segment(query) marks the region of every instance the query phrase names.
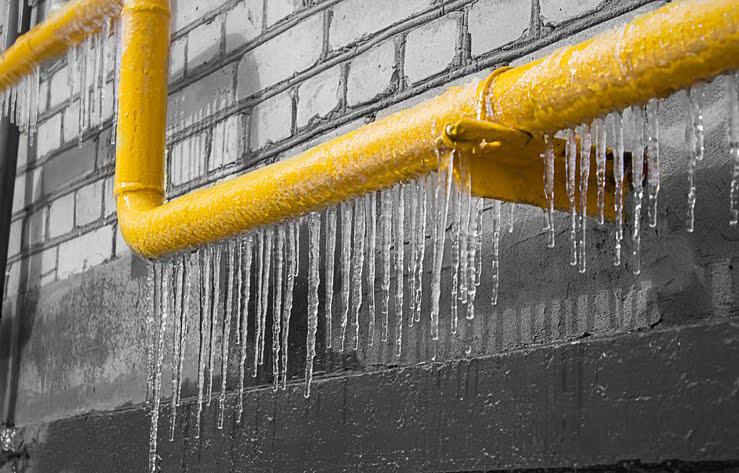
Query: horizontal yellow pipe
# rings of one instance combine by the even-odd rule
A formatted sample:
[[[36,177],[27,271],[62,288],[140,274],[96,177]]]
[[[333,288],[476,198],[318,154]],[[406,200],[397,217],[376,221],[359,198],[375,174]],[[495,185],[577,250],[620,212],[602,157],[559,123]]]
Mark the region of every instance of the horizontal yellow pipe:
[[[0,55],[0,89],[5,90],[19,81],[22,77],[31,73],[36,66],[40,65],[44,62],[64,54],[68,49],[81,43],[86,38],[100,31],[106,18],[117,16],[124,0],[76,0],[70,2],[52,16],[22,36],[9,48]]]

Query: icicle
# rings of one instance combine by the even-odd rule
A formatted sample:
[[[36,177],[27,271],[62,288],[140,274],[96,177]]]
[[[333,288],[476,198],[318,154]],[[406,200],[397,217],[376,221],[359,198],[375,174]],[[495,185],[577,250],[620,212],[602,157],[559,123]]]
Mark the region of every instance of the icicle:
[[[101,60],[100,56],[101,46],[101,39],[100,35],[95,35],[91,37],[93,48],[94,52],[92,60],[93,60],[92,87],[92,96],[91,100],[89,122],[91,128],[93,124],[93,120],[98,114],[99,107],[98,100],[99,96],[98,91],[98,84],[100,73],[100,66]]]
[[[516,205],[515,203],[510,203],[509,206],[509,211],[508,230],[508,234],[513,233],[514,227],[514,220]]]
[[[89,89],[87,81],[87,65],[90,54],[91,46],[91,38],[88,37],[82,44],[81,54],[77,56],[80,63],[80,78],[81,84],[80,89],[79,112],[80,124],[79,122],[78,141],[78,145],[81,146],[82,144],[84,132],[87,128],[88,124],[89,94]]]
[[[182,279],[184,269],[182,260],[178,259],[175,264],[173,272],[173,283],[174,291],[172,345],[171,394],[170,430],[169,437],[169,442],[173,441],[175,432],[178,400],[179,361],[182,337],[182,294],[184,291],[184,280]]]
[[[460,283],[460,244],[462,220],[462,194],[456,185],[451,188],[454,199],[453,213],[452,217],[453,221],[452,236],[451,261],[453,273],[452,277],[451,298],[451,333],[456,334],[458,330],[458,318],[459,302],[458,291]]]
[[[369,324],[368,327],[368,345],[372,346],[374,341],[376,318],[375,293],[376,232],[377,213],[376,204],[376,192],[369,192],[365,197],[367,224],[367,283]]]
[[[400,356],[402,352],[403,317],[404,287],[404,246],[405,236],[404,232],[405,228],[405,184],[398,184],[394,192],[396,201],[394,205],[395,229],[395,266],[396,284],[395,305],[396,327],[396,355]]]
[[[383,265],[383,270],[381,284],[382,301],[381,312],[382,317],[381,336],[381,341],[386,342],[388,338],[389,312],[390,283],[391,265],[392,231],[392,189],[386,189],[381,191],[381,226],[380,231],[382,238],[381,252]]]
[[[500,256],[500,248],[499,244],[500,240],[500,232],[502,224],[501,209],[501,202],[497,200],[493,201],[492,218],[492,248],[491,271],[492,276],[491,297],[492,306],[497,306],[499,295],[499,288]]]
[[[264,236],[265,241],[264,246],[264,267],[262,285],[262,303],[260,316],[259,335],[259,359],[258,364],[261,365],[264,363],[265,339],[266,325],[268,306],[268,302],[270,290],[271,260],[273,249],[273,244],[274,228],[271,227],[266,229]]]
[[[462,211],[460,233],[460,275],[458,297],[461,302],[467,303],[469,294],[467,285],[468,281],[468,257],[472,209],[471,178],[469,164],[466,160],[461,160],[460,164],[461,168],[462,184],[461,194],[463,199],[462,202]],[[434,262],[436,257],[434,252]]]
[[[578,260],[579,266],[578,268],[580,273],[585,273],[587,266],[586,256],[587,212],[588,188],[590,172],[590,164],[591,144],[592,140],[591,129],[588,125],[584,125],[581,135],[580,160],[580,184],[579,188],[580,202],[580,207],[579,226],[580,234],[578,244]]]
[[[426,237],[427,211],[427,191],[431,177],[428,174],[420,180],[418,189],[419,195],[420,207],[418,215],[419,221],[418,227],[419,243],[417,248],[416,263],[417,273],[416,271],[415,294],[415,323],[420,322],[422,296],[423,276],[424,263],[425,259]]]
[[[340,350],[343,351],[345,347],[346,330],[348,322],[348,315],[350,308],[351,257],[352,255],[351,247],[352,231],[352,205],[351,201],[346,201],[341,203],[341,278],[342,282],[341,286],[342,296],[341,329]]]
[[[107,58],[108,43],[112,19],[106,19],[103,23],[102,39],[101,44],[101,68],[100,81],[98,88],[99,95],[98,100],[99,105],[98,110],[98,118],[99,130],[103,130],[104,118],[105,85],[107,80]],[[115,95],[113,99],[114,101],[116,96]]]
[[[475,221],[475,235],[474,282],[474,286],[479,286],[481,277],[482,267],[482,249],[483,227],[483,222],[484,198],[476,198]],[[510,204],[510,211],[509,232],[512,232],[513,226],[513,211],[515,204]]]
[[[161,287],[160,264],[149,262],[147,265],[147,279],[146,283],[147,291],[147,301],[146,299],[147,314],[145,322],[147,349],[147,384],[146,399],[148,403],[153,395],[154,367],[154,357],[156,338],[156,329],[155,325],[156,319],[156,313],[158,309],[158,300]]]
[[[643,196],[644,139],[644,113],[642,107],[632,107],[633,125],[631,140],[632,140],[632,173],[633,201],[633,222],[632,241],[633,273],[637,275],[641,273],[641,231],[640,227]]]
[[[407,196],[409,200],[409,209],[410,213],[409,218],[410,229],[409,244],[410,276],[410,288],[409,309],[408,326],[412,327],[414,323],[415,305],[415,285],[416,279],[415,275],[417,266],[416,256],[419,237],[417,229],[418,220],[417,216],[418,210],[418,180],[409,183],[407,190]]]
[[[275,280],[273,306],[272,337],[273,371],[273,391],[276,392],[279,387],[281,339],[282,304],[283,298],[282,292],[283,288],[284,255],[285,251],[286,235],[285,224],[279,224],[277,232],[277,237],[275,269]]]
[[[213,279],[212,292],[212,305],[210,309],[210,330],[209,353],[208,357],[209,373],[207,396],[206,405],[210,406],[212,401],[213,377],[215,368],[216,346],[216,341],[217,331],[216,326],[218,318],[220,291],[221,284],[220,283],[221,263],[222,249],[220,245],[213,246],[213,266],[212,275]]]
[[[296,255],[298,248],[296,242],[296,238],[298,222],[294,221],[288,225],[287,244],[287,260],[286,277],[285,300],[283,308],[282,331],[282,365],[280,375],[280,381],[282,389],[286,389],[288,354],[289,331],[293,300],[295,275]]]
[[[113,105],[114,107],[112,120],[111,145],[115,145],[116,141],[117,131],[119,84],[120,57],[122,48],[120,43],[121,39],[121,25],[119,21],[115,26],[114,53],[113,51],[114,61],[113,70],[114,76],[113,80],[114,84]]]
[[[253,235],[249,234],[243,238],[241,244],[242,260],[241,272],[243,273],[241,291],[243,299],[243,310],[241,314],[242,319],[241,326],[241,342],[239,385],[239,397],[237,423],[241,422],[244,407],[243,403],[244,385],[246,366],[247,351],[248,331],[249,307],[251,295],[251,271],[253,256]]]
[[[227,271],[226,294],[224,302],[224,318],[222,330],[221,357],[221,391],[219,397],[219,408],[217,426],[219,430],[223,428],[224,420],[227,379],[228,371],[229,349],[231,322],[233,313],[234,295],[235,261],[236,245],[236,241],[232,240],[226,245],[227,255]]]
[[[32,136],[36,134],[37,130],[39,106],[40,106],[39,98],[40,94],[40,70],[39,66],[36,66],[31,77],[31,91],[30,95],[31,99],[29,117],[29,134]]]
[[[159,331],[157,346],[156,361],[154,376],[153,398],[151,414],[151,421],[149,447],[149,471],[153,473],[157,472],[157,446],[158,426],[160,405],[162,368],[164,353],[164,344],[169,307],[169,284],[171,271],[168,271],[169,264],[165,264],[161,276],[161,289]]]
[[[325,254],[326,259],[325,270],[325,319],[326,341],[326,348],[328,349],[332,347],[333,303],[335,263],[335,254],[337,227],[336,207],[332,206],[326,209],[325,219],[326,223]]]
[[[191,284],[192,264],[191,257],[188,255],[183,257],[183,277],[184,289],[182,299],[180,306],[182,320],[180,334],[181,334],[179,352],[177,386],[177,406],[181,405],[181,397],[182,375],[183,371],[185,354],[187,345],[187,336],[189,332],[189,304],[191,292]]]
[[[615,187],[614,205],[615,215],[615,223],[616,227],[615,232],[614,265],[618,267],[621,263],[621,248],[623,237],[623,198],[624,160],[624,142],[623,117],[621,113],[615,113],[613,116],[613,121],[615,145],[614,158],[614,171],[613,171]]]
[[[739,72],[735,72],[726,76],[727,88],[727,98],[729,110],[729,128],[728,132],[729,138],[730,157],[732,169],[730,192],[730,217],[729,224],[732,226],[739,224]]]
[[[554,137],[551,135],[545,135],[546,148],[545,155],[545,195],[547,202],[546,216],[548,235],[548,248],[555,248],[554,201],[555,158],[554,149]]]
[[[437,176],[437,183],[435,195],[436,209],[435,219],[436,223],[435,227],[437,234],[433,266],[431,292],[431,299],[432,303],[431,312],[431,338],[435,341],[439,339],[439,323],[441,284],[441,273],[444,249],[447,215],[450,191],[453,178],[453,163],[455,156],[455,150],[448,151],[448,156],[446,163],[442,162],[438,169]]]
[[[648,214],[649,226],[655,229],[657,225],[658,207],[658,197],[660,189],[660,157],[659,134],[659,124],[658,120],[659,108],[659,103],[658,99],[652,99],[647,103],[646,110],[646,124],[648,163],[647,169],[648,173]]]
[[[597,189],[598,212],[598,221],[600,225],[604,224],[605,195],[606,173],[606,132],[605,121],[601,118],[597,118],[593,121],[592,128],[592,136],[594,141],[596,156],[598,191]]]
[[[695,84],[689,91],[687,97],[688,119],[686,126],[686,144],[688,148],[689,155],[688,160],[688,179],[689,183],[688,202],[687,231],[693,233],[695,219],[694,212],[696,200],[696,196],[695,173],[696,163],[703,160],[704,152],[704,131],[702,107],[704,100],[704,95],[703,84]]]
[[[475,301],[477,290],[477,283],[476,278],[477,270],[476,266],[477,254],[477,239],[481,234],[481,230],[478,226],[482,221],[482,199],[475,197],[471,197],[470,210],[470,228],[468,237],[467,262],[467,272],[466,276],[467,282],[467,305],[466,320],[473,320],[475,316]]]
[[[319,304],[318,297],[318,290],[320,279],[319,269],[320,247],[320,218],[318,214],[314,212],[309,216],[309,276],[308,299],[308,320],[306,348],[305,389],[304,394],[305,398],[309,398],[313,373],[313,360],[315,356],[315,339],[317,328],[318,308]],[[343,227],[346,222],[342,222]]]
[[[568,196],[570,212],[570,235],[571,251],[570,266],[577,266],[577,218],[578,220],[576,201],[577,147],[576,134],[574,129],[567,130],[566,157],[567,184],[566,188]]]
[[[200,335],[198,357],[198,401],[196,427],[196,438],[200,438],[205,379],[205,373],[207,360],[206,351],[206,344],[208,340],[208,334],[210,330],[210,301],[212,285],[212,254],[211,247],[206,247],[200,251],[199,269],[200,271],[200,304],[199,308],[200,326]]]
[[[365,206],[364,197],[354,199],[354,240],[353,244],[354,248],[352,267],[352,290],[353,320],[355,332],[353,349],[358,350],[359,336],[359,314],[362,303],[362,274],[364,263],[365,219]]]
[[[262,306],[265,304],[266,294],[263,287],[263,282],[265,278],[265,229],[260,229],[258,233],[257,248],[257,261],[258,271],[256,275],[256,284],[257,294],[256,292],[257,302],[255,316],[254,354],[253,361],[253,369],[252,376],[257,377],[258,372],[260,339],[263,328],[261,315],[262,311]]]
[[[244,297],[243,288],[243,265],[242,261],[243,257],[243,245],[242,238],[240,237],[234,242],[235,246],[235,264],[235,299],[234,304],[237,312],[234,314],[235,324],[235,343],[237,346],[241,344],[241,331],[242,315],[244,310],[243,301]]]

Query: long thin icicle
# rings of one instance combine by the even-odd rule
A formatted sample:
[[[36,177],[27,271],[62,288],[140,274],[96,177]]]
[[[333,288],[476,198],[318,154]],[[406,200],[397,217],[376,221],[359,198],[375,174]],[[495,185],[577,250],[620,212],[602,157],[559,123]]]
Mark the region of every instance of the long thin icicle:
[[[418,189],[420,208],[418,214],[419,221],[418,226],[419,243],[417,248],[416,263],[415,304],[415,322],[420,322],[422,295],[426,241],[427,209],[427,191],[431,177],[428,173],[427,175],[420,180],[420,185]]]
[[[471,197],[470,212],[470,232],[468,237],[467,264],[467,307],[466,320],[473,320],[475,316],[475,302],[478,282],[477,271],[477,263],[478,239],[481,238],[482,232],[480,227],[482,223],[483,202],[481,198],[475,197]]]
[[[453,164],[455,157],[455,150],[448,151],[448,157],[439,168],[437,174],[437,183],[435,196],[436,206],[436,212],[435,216],[436,222],[435,228],[437,233],[436,244],[434,255],[431,290],[431,338],[435,341],[439,339],[439,321],[441,286],[441,273],[443,260],[446,226],[449,198],[453,177]]]
[[[453,212],[452,217],[453,221],[452,234],[451,262],[453,270],[451,292],[451,315],[450,330],[452,334],[456,334],[458,330],[458,314],[459,306],[458,291],[460,279],[460,244],[462,217],[462,194],[457,186],[453,185],[451,190],[453,199]]]
[[[362,303],[362,275],[364,263],[365,221],[365,204],[363,196],[354,200],[354,240],[353,244],[354,248],[352,267],[352,303],[354,332],[353,349],[357,351],[359,342],[359,314]]]
[[[179,351],[177,388],[177,406],[181,405],[181,392],[183,376],[184,361],[187,345],[187,339],[189,331],[189,303],[191,295],[192,275],[192,257],[189,255],[183,257],[183,274],[184,288],[181,305],[181,315],[182,323],[180,344]]]
[[[647,103],[646,110],[646,127],[648,162],[648,214],[649,226],[656,229],[658,214],[658,197],[660,190],[660,155],[659,132],[659,123],[658,119],[659,109],[659,99],[652,99]]]
[[[229,360],[229,347],[231,324],[233,314],[234,294],[235,264],[236,241],[232,240],[227,243],[227,273],[226,294],[224,302],[224,317],[222,331],[221,356],[221,391],[219,397],[219,408],[217,426],[218,429],[222,429],[224,424],[225,403]]]
[[[580,172],[580,185],[579,189],[580,195],[580,215],[579,219],[580,225],[580,235],[578,245],[579,254],[578,259],[579,266],[578,267],[580,273],[585,273],[587,266],[586,256],[587,214],[588,189],[590,170],[591,138],[591,130],[588,125],[584,125],[581,137]]]
[[[493,201],[492,218],[492,248],[491,271],[492,278],[491,293],[491,302],[494,307],[498,304],[499,294],[500,268],[500,236],[502,223],[501,208],[501,202],[497,200]]]
[[[325,256],[326,260],[325,265],[325,319],[326,341],[326,349],[332,348],[333,304],[333,296],[335,265],[335,254],[337,227],[336,207],[332,206],[326,209],[325,218],[326,223],[325,252]]]
[[[621,113],[613,113],[613,120],[615,147],[614,154],[614,170],[613,170],[615,189],[614,201],[615,219],[615,236],[614,259],[614,265],[618,267],[621,263],[621,249],[623,238],[623,203],[624,155],[624,143],[623,118]]]
[[[606,131],[605,120],[602,118],[597,118],[593,121],[592,128],[592,135],[595,147],[597,170],[597,178],[598,188],[597,192],[598,212],[598,221],[601,226],[605,221],[605,197],[606,175],[606,155],[607,151],[606,144]]]
[[[577,221],[576,190],[577,158],[577,147],[576,134],[574,129],[567,130],[566,157],[567,184],[566,188],[569,202],[570,216],[570,239],[571,249],[570,266],[577,266]]]
[[[270,290],[271,260],[273,251],[274,229],[270,227],[266,229],[265,233],[264,254],[264,270],[262,284],[262,290],[263,296],[260,316],[259,337],[259,365],[263,365],[266,340],[265,336],[268,307],[268,302]]]
[[[320,279],[319,267],[320,251],[320,218],[318,214],[314,212],[309,215],[309,273],[307,330],[306,351],[305,385],[304,396],[306,398],[310,397],[313,374],[313,361],[316,353],[315,346],[315,340],[317,328],[319,299],[318,301],[318,290]]]
[[[695,180],[695,170],[697,162],[702,161],[704,154],[704,135],[703,114],[702,110],[704,99],[704,88],[703,84],[695,84],[689,91],[687,97],[688,119],[686,126],[686,143],[688,150],[688,174],[689,188],[688,197],[687,232],[694,232],[695,217],[694,212],[697,194]]]
[[[402,352],[403,318],[404,286],[404,255],[405,237],[404,233],[405,225],[405,184],[400,184],[396,186],[395,193],[396,201],[394,206],[395,228],[395,257],[396,288],[395,301],[396,329],[396,355],[400,356]]]
[[[418,185],[418,180],[408,183],[406,195],[407,194],[409,210],[409,228],[410,232],[409,239],[409,267],[410,280],[409,278],[410,288],[409,309],[408,326],[412,327],[414,323],[415,305],[415,290],[417,261],[416,256],[419,237],[417,229],[418,221],[418,193],[417,189]]]
[[[472,205],[471,182],[470,168],[469,163],[465,160],[460,160],[462,190],[461,188],[462,199],[462,211],[460,233],[460,273],[458,297],[461,302],[466,304],[468,300],[468,262],[469,264],[468,254],[470,242],[470,225],[472,217]]]
[[[171,378],[170,431],[169,440],[173,442],[175,432],[178,400],[177,399],[178,391],[179,363],[182,335],[182,294],[184,291],[184,281],[182,278],[184,269],[182,260],[178,258],[174,266],[172,275],[173,283],[173,319],[172,342],[172,360]]]
[[[251,285],[253,253],[253,235],[249,234],[241,240],[242,264],[240,271],[243,273],[242,280],[241,292],[243,299],[243,309],[241,315],[242,319],[241,326],[241,345],[239,383],[239,393],[238,414],[236,419],[237,423],[241,422],[244,407],[243,402],[244,386],[246,367],[248,332],[249,307],[251,296]]]
[[[365,197],[367,224],[367,285],[369,322],[368,327],[368,345],[372,346],[374,341],[376,322],[375,288],[376,248],[376,224],[377,220],[376,197],[376,192],[369,192]]]
[[[284,259],[286,240],[286,230],[284,224],[279,224],[277,230],[277,241],[275,255],[275,276],[274,295],[273,310],[272,333],[273,375],[273,391],[277,391],[279,387],[281,339],[282,304],[283,298],[282,292],[283,288],[283,281]]]
[[[265,278],[265,266],[264,262],[265,256],[265,233],[264,229],[260,229],[257,235],[257,261],[258,271],[256,274],[257,304],[255,314],[255,328],[254,343],[253,366],[252,376],[257,377],[258,372],[260,339],[262,331],[262,307],[265,303],[266,295],[263,289],[263,281]]]
[[[157,451],[158,424],[159,418],[162,374],[161,372],[164,354],[164,344],[169,307],[169,285],[171,272],[168,263],[165,263],[161,274],[160,309],[159,330],[155,366],[153,388],[153,400],[152,404],[149,449],[149,472],[156,473],[158,467],[157,462],[158,458]]]
[[[730,192],[730,214],[729,225],[734,226],[739,225],[739,72],[735,72],[726,76],[728,109],[729,137],[729,145],[732,170]]]
[[[221,265],[222,249],[220,245],[213,246],[213,269],[212,274],[213,278],[212,295],[212,304],[210,312],[210,336],[208,361],[209,369],[209,375],[206,405],[210,407],[212,400],[212,395],[216,353],[217,323],[220,305],[219,301],[220,295],[220,281]]]
[[[287,244],[287,262],[285,292],[285,300],[283,308],[282,331],[282,365],[280,375],[280,382],[282,390],[286,389],[288,357],[288,348],[290,321],[293,303],[295,274],[295,266],[297,262],[296,255],[298,248],[296,241],[296,237],[298,222],[294,221],[288,225]]]
[[[548,235],[548,243],[547,245],[550,249],[555,247],[554,203],[555,205],[554,196],[555,163],[554,144],[554,137],[551,135],[545,135],[546,148],[545,155],[545,194],[547,202],[546,216]]]
[[[633,119],[632,154],[633,217],[632,246],[633,273],[637,275],[641,273],[641,220],[643,196],[643,178],[644,156],[644,115],[642,107],[636,105],[632,110]]]
[[[352,239],[352,220],[353,214],[351,201],[341,202],[341,278],[342,282],[341,287],[342,302],[341,321],[341,329],[340,350],[343,351],[345,347],[346,330],[348,323],[348,316],[350,308],[351,259],[352,253],[351,243]]]
[[[210,328],[210,298],[212,287],[212,281],[211,277],[212,269],[212,248],[208,246],[200,251],[200,304],[199,308],[200,324],[200,335],[198,357],[198,400],[195,439],[200,437],[205,385],[205,375],[207,359],[206,348],[208,341],[208,335]]]
[[[160,264],[149,262],[147,266],[147,303],[146,301],[147,313],[145,322],[147,349],[147,384],[146,399],[148,404],[153,394],[154,378],[154,360],[156,344],[156,315],[160,286],[161,276],[158,274],[160,270]]]
[[[381,191],[381,230],[382,242],[381,251],[383,267],[381,286],[382,303],[381,308],[382,321],[381,332],[381,341],[386,342],[388,338],[389,312],[390,285],[391,263],[392,233],[392,189],[386,189]]]

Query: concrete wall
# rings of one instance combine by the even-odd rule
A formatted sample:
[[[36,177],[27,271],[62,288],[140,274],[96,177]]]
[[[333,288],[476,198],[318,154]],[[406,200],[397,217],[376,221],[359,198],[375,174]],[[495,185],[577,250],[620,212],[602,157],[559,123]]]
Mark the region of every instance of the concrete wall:
[[[468,82],[503,64],[522,64],[562,44],[573,43],[663,4],[655,1],[479,0],[431,1],[341,0],[173,0],[167,189],[173,196],[286,156],[417,102],[454,84]],[[81,147],[77,147],[75,97],[68,97],[63,59],[43,70],[40,128],[19,158],[0,348],[3,367],[8,358],[13,323],[17,323],[21,351],[18,383],[6,392],[7,413],[17,425],[36,426],[86,413],[140,405],[145,399],[144,311],[145,263],[130,253],[117,230],[112,188],[114,154],[110,142],[112,80],[109,76],[104,127],[86,135]],[[698,195],[696,233],[686,234],[684,220],[687,183],[683,142],[684,117],[679,98],[668,99],[662,105],[663,185],[659,228],[644,231],[642,275],[632,276],[628,256],[622,269],[611,264],[612,228],[591,224],[588,274],[580,275],[568,265],[566,215],[557,216],[557,249],[547,251],[540,210],[518,206],[514,212],[514,232],[502,236],[501,299],[496,309],[489,306],[489,275],[484,273],[478,300],[479,316],[455,338],[444,332],[438,351],[439,360],[488,355],[530,347],[551,346],[586,337],[623,337],[622,351],[639,342],[633,331],[676,330],[685,325],[708,324],[736,315],[739,305],[738,232],[728,227],[729,166],[725,130],[725,94],[720,83],[708,86],[706,113],[707,158],[697,170]],[[402,358],[395,358],[391,343],[344,356],[319,349],[318,373],[377,372],[430,360],[434,349],[428,342],[428,324],[423,324],[407,335]],[[666,455],[687,460],[739,459],[739,451],[725,442],[730,417],[725,417],[700,445],[679,444]],[[305,279],[298,279],[291,353],[290,377],[300,381],[304,352]],[[185,394],[194,394],[196,349],[189,351]],[[722,445],[713,456],[695,453],[714,440]],[[686,420],[685,430],[704,428],[699,420]],[[707,414],[716,417],[738,406],[734,403]],[[729,359],[705,360],[706,365],[722,367]],[[448,316],[450,300],[442,300],[442,319]],[[506,467],[537,467],[536,461],[528,461]],[[268,382],[267,376],[249,382],[256,387]],[[596,456],[581,459],[591,466],[600,462]],[[597,391],[597,379],[582,389]],[[628,459],[614,455],[602,464]],[[8,380],[7,368],[1,368],[0,379]],[[722,382],[739,379],[733,371]],[[695,398],[696,405],[714,401]]]

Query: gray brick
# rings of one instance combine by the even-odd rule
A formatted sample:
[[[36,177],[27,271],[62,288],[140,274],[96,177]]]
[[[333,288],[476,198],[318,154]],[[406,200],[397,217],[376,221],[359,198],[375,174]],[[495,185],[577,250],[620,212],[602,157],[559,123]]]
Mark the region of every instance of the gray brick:
[[[186,47],[188,38],[186,36],[171,43],[169,58],[169,78],[172,80],[180,78],[184,73],[186,58]]]
[[[28,135],[24,133],[19,136],[18,152],[17,161],[17,169],[21,169],[28,164]]]
[[[69,88],[67,81],[67,65],[54,73],[51,78],[50,83],[50,107],[54,107],[67,101],[70,97]]]
[[[351,61],[349,71],[347,83],[347,102],[350,107],[367,102],[374,99],[390,87],[395,66],[395,40],[390,39],[374,47]]]
[[[302,0],[270,0],[266,6],[266,18],[268,27],[278,22],[291,14],[302,6]]]
[[[120,231],[120,227],[116,225],[115,244],[115,256],[120,257],[128,255],[132,253],[132,252]]]
[[[501,47],[519,38],[529,26],[531,13],[531,7],[530,2],[517,0],[482,0],[472,6],[469,13],[468,30],[471,37],[472,55],[477,56]]]
[[[306,70],[317,62],[321,55],[323,40],[323,15],[319,14],[310,17],[287,31],[246,53],[240,62],[238,68],[238,78],[237,99],[246,98],[257,92],[287,79],[299,72]]]
[[[75,222],[77,226],[83,226],[99,220],[102,214],[103,198],[103,181],[101,180],[87,185],[77,190],[75,200]]]
[[[112,215],[116,212],[117,205],[116,200],[114,193],[114,177],[110,177],[105,179],[104,188],[103,193],[104,191],[104,206],[104,217],[108,217]]]
[[[62,114],[58,113],[38,125],[37,138],[37,158],[40,158],[59,148],[61,144],[61,134]]]
[[[52,282],[56,279],[57,260],[57,255],[58,247],[55,246],[29,256],[26,260],[28,274],[27,285],[28,290],[44,286]]]
[[[585,13],[595,10],[599,5],[603,3],[603,0],[579,0],[575,2],[568,0],[539,0],[540,4],[540,12],[544,22],[558,24],[574,18],[584,16]]]
[[[402,21],[426,8],[431,4],[433,0],[375,0],[371,1],[363,0],[344,0],[333,7],[333,16],[329,31],[329,48],[334,49],[341,48],[355,42],[365,36],[373,34],[394,24]]]
[[[187,66],[188,70],[193,70],[202,65],[208,63],[219,55],[223,27],[224,15],[219,15],[210,22],[200,25],[188,34],[187,61]]]
[[[243,0],[226,14],[225,25],[226,47],[226,52],[229,52],[239,47],[249,41],[256,38],[261,33],[263,24],[263,6],[264,2],[261,0]]]
[[[106,166],[112,166],[115,161],[115,146],[111,142],[112,128],[109,127],[99,134],[96,140],[97,156],[97,163],[98,168],[102,168]]]
[[[75,147],[60,154],[44,164],[43,186],[43,192],[46,196],[63,186],[79,180],[92,173],[94,170],[96,155],[96,142],[92,140],[83,141],[82,147]]]
[[[173,31],[177,31],[188,25],[224,4],[227,0],[173,0],[172,5],[173,16],[172,14]]]
[[[233,75],[234,65],[229,65],[212,73],[204,78],[194,83],[177,93],[169,96],[169,105],[172,109],[176,104],[181,103],[184,117],[192,119],[198,111],[206,111],[210,105],[211,113],[221,109],[224,104],[221,99],[226,95],[230,100],[233,96]]]
[[[53,201],[50,206],[49,225],[49,236],[53,239],[71,232],[74,226],[74,216],[75,204],[74,193],[69,193]]]
[[[48,103],[49,103],[48,97],[49,95],[49,84],[48,80],[40,81],[39,88],[39,95],[38,99],[39,107],[39,114],[47,111],[49,107]]]
[[[111,224],[89,232],[67,241],[63,243],[59,246],[58,269],[58,279],[64,279],[74,274],[80,273],[86,269],[96,266],[108,260],[112,257],[114,237],[113,232],[113,225]]]
[[[287,92],[283,92],[255,106],[251,114],[250,127],[250,146],[252,150],[256,150],[260,149],[270,142],[274,143],[282,140],[290,136],[291,132],[292,112],[292,98]]]
[[[8,249],[7,257],[10,258],[17,255],[21,253],[22,247],[22,238],[23,222],[21,218],[12,222],[10,226]]]
[[[297,127],[301,128],[307,125],[311,119],[324,117],[337,108],[341,99],[341,69],[338,65],[334,67],[308,79],[299,85],[297,111]]]
[[[406,39],[404,72],[408,82],[412,84],[443,71],[448,68],[454,59],[459,41],[459,14],[451,14],[417,28],[409,32]]]
[[[243,127],[244,116],[240,114],[236,114],[219,123],[213,128],[212,135],[212,142],[208,164],[209,170],[212,171],[226,165],[234,162],[239,159],[243,150]]]
[[[20,269],[22,262],[18,261],[10,265],[7,269],[7,276],[5,288],[5,292],[4,297],[7,298],[17,295],[19,291],[20,287]]]
[[[46,240],[47,207],[42,208],[37,210],[30,215],[26,220],[26,234],[30,245],[32,246],[41,243]]]
[[[75,100],[68,106],[64,109],[63,116],[63,139],[65,143],[78,139],[79,127],[79,100]]]
[[[43,172],[41,168],[36,168],[16,177],[13,199],[13,213],[15,213],[39,199],[42,195],[43,184],[42,180]]]

